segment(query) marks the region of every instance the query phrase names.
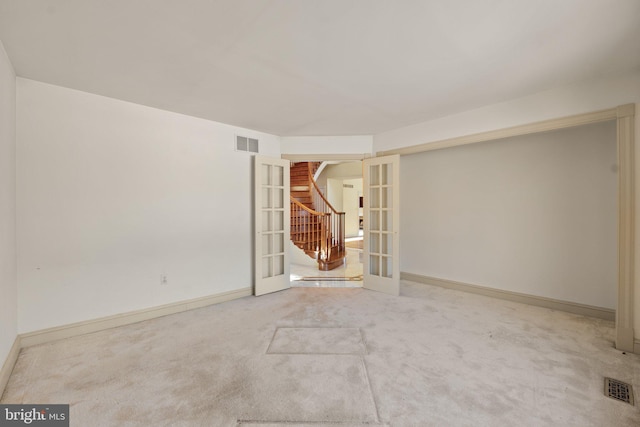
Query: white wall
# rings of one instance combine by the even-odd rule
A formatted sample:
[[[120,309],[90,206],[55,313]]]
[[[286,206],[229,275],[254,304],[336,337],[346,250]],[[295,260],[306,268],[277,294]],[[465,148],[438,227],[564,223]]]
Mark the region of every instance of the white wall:
[[[326,198],[336,211],[341,212],[343,208],[343,182],[341,179],[331,178],[327,178],[326,181]]]
[[[335,164],[330,164],[325,167],[316,181],[319,187],[325,187],[327,179],[332,178],[343,180],[344,179],[353,179],[362,177],[362,161],[356,161],[354,162],[343,162]]]
[[[279,137],[24,79],[17,78],[17,147],[18,276],[19,333],[26,332],[248,287],[252,285],[252,158],[247,153],[234,151],[235,132],[260,139],[260,153],[279,157]],[[167,274],[168,284],[160,285],[161,274]]]
[[[326,198],[336,211],[345,213],[345,237],[352,237],[358,236],[359,228],[359,195],[362,195],[362,178],[353,179],[331,178],[325,178],[326,192]],[[344,185],[352,185],[354,188],[345,188]]]
[[[345,211],[345,232],[347,237],[357,236],[359,231],[358,222],[358,211],[353,211],[353,203],[355,203],[355,208],[359,208],[357,204],[358,200],[356,195],[355,202],[351,198],[353,192],[343,187],[344,183],[353,185],[358,182],[360,186],[358,191],[362,192],[361,184],[362,180],[362,161],[353,161],[351,162],[343,162],[335,164],[329,164],[323,169],[317,180],[319,188],[326,188],[326,195],[329,201],[337,211]]]
[[[15,117],[16,109],[16,82],[14,70],[0,41],[0,367],[2,366],[13,344],[17,334],[17,296],[16,263],[16,147]]]
[[[359,213],[361,209],[359,207],[359,198],[363,193],[363,178],[357,178],[355,179],[346,179],[342,181],[343,185],[348,185],[353,186],[352,188],[346,187],[343,188],[343,196],[342,209],[345,213],[345,233],[346,237],[355,237],[359,235]]]
[[[371,154],[373,145],[373,136],[369,135],[361,135],[359,136],[317,136],[281,137],[281,146],[282,154],[328,154],[332,155],[341,154]]]
[[[617,173],[615,121],[549,133],[537,134],[403,156],[401,160],[401,271],[607,308],[616,308],[617,270],[616,201]]]

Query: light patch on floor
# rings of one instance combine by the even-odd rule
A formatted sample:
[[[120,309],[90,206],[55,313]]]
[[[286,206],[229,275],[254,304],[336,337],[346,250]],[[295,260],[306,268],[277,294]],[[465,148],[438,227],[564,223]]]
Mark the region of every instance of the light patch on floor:
[[[238,401],[239,412],[237,416],[239,420],[284,421],[342,421],[346,420],[372,422],[377,421],[376,409],[373,403],[366,373],[360,357],[344,355],[328,355],[321,357],[310,355],[271,355],[261,359],[254,368],[259,372],[270,373],[266,375],[256,375],[239,396],[248,404],[242,405]]]
[[[363,354],[365,350],[360,330],[356,328],[277,328],[274,338],[267,352],[270,354]]]
[[[292,263],[290,266],[290,283],[292,287],[310,287],[319,288],[323,287],[360,288],[363,286],[362,277],[363,273],[362,254],[362,250],[347,248],[346,264],[332,270],[326,271],[318,270],[316,265],[311,266]]]

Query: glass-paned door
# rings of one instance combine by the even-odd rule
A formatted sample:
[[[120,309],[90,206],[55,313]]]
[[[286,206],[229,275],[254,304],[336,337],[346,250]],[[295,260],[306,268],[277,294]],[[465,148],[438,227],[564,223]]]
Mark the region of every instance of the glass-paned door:
[[[290,208],[289,199],[290,177],[290,164],[289,160],[255,156],[255,285],[255,296],[290,288],[288,241],[290,237]]]
[[[399,296],[399,282],[400,278],[399,263],[399,172],[400,160],[399,155],[365,159],[363,164],[364,220],[364,241],[363,262],[364,266],[363,283],[364,288]]]

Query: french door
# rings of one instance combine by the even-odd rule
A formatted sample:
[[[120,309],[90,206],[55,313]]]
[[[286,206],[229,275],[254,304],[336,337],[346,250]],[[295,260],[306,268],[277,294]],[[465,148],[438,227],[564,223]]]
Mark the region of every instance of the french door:
[[[365,159],[363,163],[364,220],[363,281],[364,288],[399,296],[400,271],[399,266],[399,175],[400,159],[399,155],[389,156]]]
[[[290,228],[290,206],[289,202],[290,186],[290,164],[289,160],[255,156],[254,182],[255,204],[254,208],[255,228],[255,296],[290,288],[289,250]]]

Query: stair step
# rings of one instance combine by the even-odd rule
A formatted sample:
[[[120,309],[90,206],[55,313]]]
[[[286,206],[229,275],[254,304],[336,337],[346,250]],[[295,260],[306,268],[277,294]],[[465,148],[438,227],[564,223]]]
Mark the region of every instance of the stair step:
[[[318,260],[319,270],[326,271],[332,270],[344,264],[345,260],[344,256],[341,258],[329,261],[323,260]]]
[[[347,257],[346,256],[346,249],[340,250],[337,246],[333,246],[331,251],[330,252],[330,257],[327,261],[332,261]]]

